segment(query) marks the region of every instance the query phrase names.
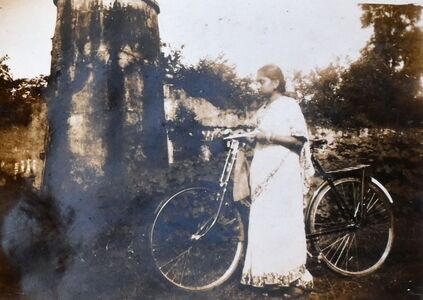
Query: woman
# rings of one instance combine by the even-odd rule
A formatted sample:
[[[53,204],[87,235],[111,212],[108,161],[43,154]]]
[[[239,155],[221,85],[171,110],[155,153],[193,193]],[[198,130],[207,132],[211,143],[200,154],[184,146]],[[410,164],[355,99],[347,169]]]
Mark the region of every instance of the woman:
[[[269,100],[257,112],[257,127],[254,138],[256,142],[250,173],[251,201],[248,237],[248,243],[241,283],[258,287],[273,286],[282,287],[295,286],[311,288],[313,284],[313,278],[306,268],[306,244],[303,209],[303,172],[300,161],[300,153],[304,152],[304,145],[308,138],[306,123],[300,108],[294,99],[284,96],[285,90],[285,81],[281,69],[274,65],[266,65],[257,72],[257,80],[260,85],[260,92]]]

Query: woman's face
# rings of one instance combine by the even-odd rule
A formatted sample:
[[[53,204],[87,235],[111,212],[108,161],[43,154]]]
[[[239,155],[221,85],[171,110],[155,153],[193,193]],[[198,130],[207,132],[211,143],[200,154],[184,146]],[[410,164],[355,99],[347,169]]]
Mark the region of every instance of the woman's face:
[[[268,96],[272,95],[277,88],[279,84],[279,80],[273,80],[265,76],[262,72],[258,72],[257,75],[256,80],[259,85],[258,89],[259,93],[263,95]]]

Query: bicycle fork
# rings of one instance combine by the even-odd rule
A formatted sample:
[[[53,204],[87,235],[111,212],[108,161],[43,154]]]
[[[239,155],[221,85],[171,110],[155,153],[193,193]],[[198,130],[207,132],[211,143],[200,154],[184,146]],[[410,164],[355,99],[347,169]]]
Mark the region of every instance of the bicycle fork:
[[[208,233],[211,229],[216,223],[219,215],[223,206],[225,196],[232,171],[236,158],[239,148],[239,141],[233,139],[230,143],[230,150],[226,159],[225,164],[221,176],[219,180],[219,191],[216,196],[216,201],[219,201],[219,206],[214,216],[205,222],[191,237],[192,240],[198,240]]]

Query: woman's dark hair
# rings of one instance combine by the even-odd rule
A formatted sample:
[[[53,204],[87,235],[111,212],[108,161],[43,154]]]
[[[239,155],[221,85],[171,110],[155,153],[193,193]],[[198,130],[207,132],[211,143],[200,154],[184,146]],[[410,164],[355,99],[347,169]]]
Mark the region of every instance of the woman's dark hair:
[[[281,69],[276,65],[272,64],[269,64],[262,67],[257,71],[261,73],[266,77],[267,77],[272,80],[278,80],[279,84],[276,90],[283,94],[284,93],[286,92],[286,82],[284,78],[284,76]]]

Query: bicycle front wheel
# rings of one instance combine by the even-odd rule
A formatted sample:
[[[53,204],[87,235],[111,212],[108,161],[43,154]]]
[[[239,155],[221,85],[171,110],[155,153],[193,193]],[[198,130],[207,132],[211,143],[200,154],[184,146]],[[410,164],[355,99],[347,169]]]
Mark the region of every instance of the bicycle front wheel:
[[[221,211],[215,224],[207,232],[203,229],[212,223],[219,207],[216,190],[205,187],[192,187],[183,190],[173,195],[160,206],[154,220],[150,235],[151,251],[156,266],[167,281],[176,286],[188,290],[207,290],[224,283],[236,270],[243,252],[244,242],[244,228],[239,211],[234,207],[227,204],[223,204]]]
[[[362,197],[362,186],[361,179],[351,177],[338,179],[334,181],[335,188],[345,205],[343,210],[336,202],[334,190],[328,185],[312,200],[308,228],[310,234],[314,236],[313,241],[321,259],[333,270],[344,275],[366,275],[378,269],[386,259],[392,247],[394,236],[394,218],[389,194],[373,182],[369,181]]]

